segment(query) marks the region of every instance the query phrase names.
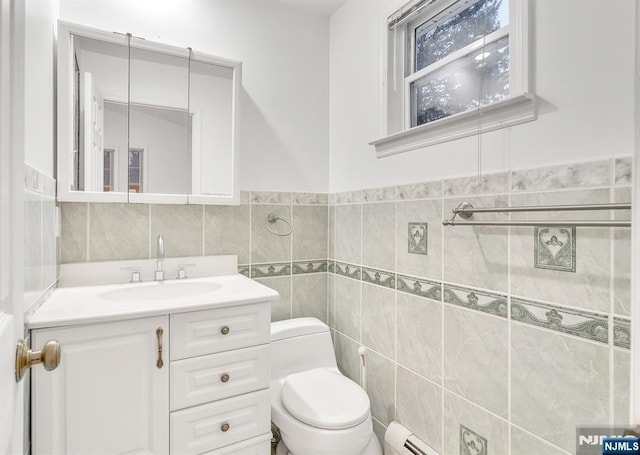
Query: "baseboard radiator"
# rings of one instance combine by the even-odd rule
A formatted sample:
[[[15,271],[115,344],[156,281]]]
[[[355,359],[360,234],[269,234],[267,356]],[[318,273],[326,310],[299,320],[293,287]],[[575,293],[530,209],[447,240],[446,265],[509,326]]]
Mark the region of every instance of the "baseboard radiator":
[[[384,455],[439,455],[436,451],[416,436],[404,426],[394,421],[388,427],[385,433],[384,442]]]

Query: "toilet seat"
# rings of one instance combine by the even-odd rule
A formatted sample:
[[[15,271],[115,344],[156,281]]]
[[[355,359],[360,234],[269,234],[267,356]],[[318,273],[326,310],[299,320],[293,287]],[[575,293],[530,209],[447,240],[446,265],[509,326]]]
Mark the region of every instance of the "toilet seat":
[[[361,423],[370,417],[370,401],[363,389],[354,382],[337,372],[322,368],[318,368],[287,376],[282,387],[281,396],[282,403],[289,413],[302,422],[317,428],[332,430],[345,429],[353,427]]]

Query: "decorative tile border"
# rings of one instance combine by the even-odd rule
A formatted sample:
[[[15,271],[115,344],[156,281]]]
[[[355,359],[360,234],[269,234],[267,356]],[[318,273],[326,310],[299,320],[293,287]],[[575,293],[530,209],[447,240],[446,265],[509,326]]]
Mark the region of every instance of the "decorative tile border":
[[[366,189],[362,191],[362,202],[371,202],[396,201],[396,186],[390,187],[376,188]]]
[[[630,157],[615,158],[615,176],[614,183],[617,187],[617,185],[631,185],[632,181],[632,158]]]
[[[56,180],[25,163],[24,188],[31,191],[37,192],[45,196],[54,197],[56,196]]]
[[[328,262],[327,271],[330,273],[336,273],[336,261],[332,260],[328,260]]]
[[[507,318],[507,299],[506,295],[469,288],[447,284],[445,282],[443,292],[444,302],[471,309]]]
[[[251,192],[249,191],[240,191],[240,200],[241,204],[249,204],[251,201]]]
[[[339,262],[335,262],[335,274],[359,280],[361,279],[361,273],[362,267],[351,264]]]
[[[238,268],[238,273],[247,277],[250,277],[250,265],[238,265],[237,270]]]
[[[576,226],[534,226],[534,267],[536,268],[561,271],[576,272]]]
[[[613,334],[613,341],[615,346],[627,349],[630,349],[631,333],[631,327],[630,320],[614,317]]]
[[[336,204],[360,203],[362,202],[362,190],[357,190],[353,191],[346,192],[336,193]]]
[[[428,223],[424,222],[408,222],[408,253],[411,254],[428,255]]]
[[[397,187],[397,200],[406,200],[425,199],[442,198],[443,181],[432,181],[430,182],[425,182],[403,185]]]
[[[267,264],[257,264],[251,266],[251,278],[260,278],[269,277],[286,276],[291,275],[291,263],[269,263]]]
[[[328,205],[329,196],[327,193],[292,193],[292,203],[299,205]]]
[[[609,185],[609,160],[583,163],[577,163],[511,171],[511,192],[550,190],[576,187],[603,187]]]
[[[609,325],[607,317],[600,314],[563,308],[553,305],[512,297],[511,302],[511,316],[512,320],[592,340],[608,344],[608,335]]]
[[[486,438],[476,433],[463,425],[460,425],[460,455],[488,455],[488,442]]]
[[[476,176],[448,179],[444,180],[444,197],[489,194],[508,193],[508,172],[501,173],[489,174],[483,175],[480,179]]]
[[[287,192],[275,192],[255,191],[251,191],[251,203],[256,204],[291,204],[291,193]]]
[[[430,299],[440,301],[442,300],[442,283],[425,279],[403,275],[397,275],[397,290],[399,291]]]
[[[301,261],[293,262],[292,267],[292,272],[294,275],[299,274],[305,274],[314,273],[327,272],[327,260],[316,260],[314,261]]]
[[[363,267],[362,272],[362,281],[388,288],[395,289],[396,287],[396,274],[392,272],[388,272],[375,269],[367,268]]]

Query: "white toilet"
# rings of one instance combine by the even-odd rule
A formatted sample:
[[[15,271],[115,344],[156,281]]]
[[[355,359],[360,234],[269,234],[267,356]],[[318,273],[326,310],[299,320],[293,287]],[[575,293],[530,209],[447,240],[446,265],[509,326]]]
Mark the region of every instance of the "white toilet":
[[[299,318],[271,323],[271,417],[274,424],[279,428],[282,438],[277,450],[277,454],[313,455],[382,455],[381,445],[373,432],[369,398],[360,386],[340,373],[338,369],[329,328],[316,318]]]

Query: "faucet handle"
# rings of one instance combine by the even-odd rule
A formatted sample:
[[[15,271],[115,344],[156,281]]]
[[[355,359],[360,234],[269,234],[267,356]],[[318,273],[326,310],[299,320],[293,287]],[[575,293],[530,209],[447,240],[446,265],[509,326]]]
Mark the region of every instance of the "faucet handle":
[[[119,270],[124,271],[131,271],[131,276],[130,283],[135,283],[143,281],[141,280],[140,267],[126,267]]]
[[[196,264],[191,263],[189,264],[178,264],[178,274],[177,279],[185,279],[187,278],[186,269],[189,267],[195,267]]]

